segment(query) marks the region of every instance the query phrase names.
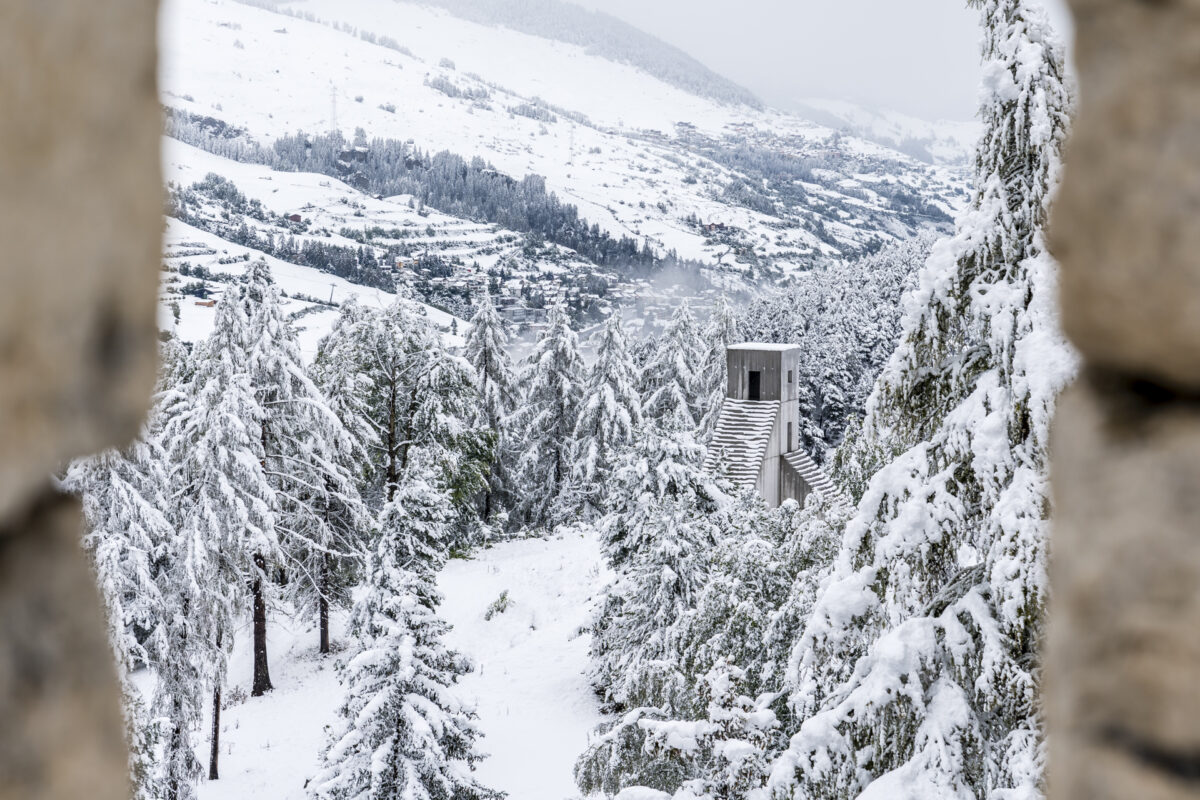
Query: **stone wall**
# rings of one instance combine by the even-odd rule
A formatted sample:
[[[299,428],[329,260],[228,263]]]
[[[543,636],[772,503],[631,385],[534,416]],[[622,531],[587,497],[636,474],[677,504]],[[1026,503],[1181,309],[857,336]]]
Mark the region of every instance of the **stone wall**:
[[[1070,0],[1076,20],[1079,105],[1063,183],[1052,221],[1051,245],[1062,266],[1062,307],[1066,331],[1085,358],[1083,378],[1061,399],[1053,444],[1054,530],[1051,546],[1051,598],[1045,693],[1049,732],[1050,800],[1153,800],[1200,798],[1200,3],[1195,0]]]
[[[156,89],[156,0],[3,0],[0,4],[0,452],[0,758],[0,800],[114,800],[129,795],[118,692],[99,601],[78,541],[81,523],[77,503],[54,493],[48,476],[70,458],[129,442],[140,426],[152,387],[156,349],[155,299],[161,244],[160,114]]]

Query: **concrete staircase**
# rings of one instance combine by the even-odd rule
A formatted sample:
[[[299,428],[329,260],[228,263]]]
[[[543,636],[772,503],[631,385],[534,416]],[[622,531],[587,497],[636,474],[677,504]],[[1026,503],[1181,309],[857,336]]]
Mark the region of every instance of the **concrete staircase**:
[[[816,462],[800,449],[783,455],[784,459],[814,491],[827,500],[845,505],[847,501],[829,477],[825,473]]]
[[[720,466],[725,465],[730,481],[739,487],[752,487],[756,485],[762,463],[780,408],[780,401],[751,401],[726,398],[709,448],[704,467],[708,472],[716,472]]]

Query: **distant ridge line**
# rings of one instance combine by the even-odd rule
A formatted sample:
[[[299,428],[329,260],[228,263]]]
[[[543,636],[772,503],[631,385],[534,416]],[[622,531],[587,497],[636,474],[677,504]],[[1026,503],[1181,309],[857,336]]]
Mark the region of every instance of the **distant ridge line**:
[[[765,106],[753,92],[714,71],[686,52],[612,15],[557,0],[401,0],[444,10],[462,19],[491,26],[502,25],[517,31],[542,38],[583,47],[592,54],[637,68],[666,83],[689,93],[727,104],[738,104],[761,110]]]

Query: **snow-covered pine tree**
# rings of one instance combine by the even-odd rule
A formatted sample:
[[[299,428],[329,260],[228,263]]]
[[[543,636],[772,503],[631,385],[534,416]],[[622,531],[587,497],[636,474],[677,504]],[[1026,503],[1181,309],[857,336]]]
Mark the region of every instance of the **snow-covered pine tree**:
[[[610,615],[594,648],[600,656],[596,672],[606,690],[606,698],[615,708],[652,707],[677,716],[691,716],[693,695],[678,649],[681,620],[693,609],[707,580],[707,551],[715,544],[716,532],[708,517],[698,516],[688,503],[677,498],[660,501],[647,494],[641,499],[647,504],[636,513],[643,520],[637,529],[644,542],[633,551],[625,570],[611,590],[615,601],[606,605]]]
[[[727,659],[722,659],[701,679],[702,692],[707,703],[706,717],[695,721],[643,720],[641,726],[647,733],[646,750],[652,756],[660,758],[666,756],[682,760],[697,777],[686,782],[674,796],[678,800],[743,800],[761,792],[768,777],[769,758],[779,725],[775,715],[768,707],[770,695],[754,699],[741,693],[744,671]]]
[[[364,312],[353,297],[344,303],[332,331],[320,342],[311,373],[327,407],[339,422],[343,436],[332,430],[323,438],[329,443],[331,463],[317,469],[321,481],[313,486],[309,504],[314,513],[309,516],[302,536],[288,537],[299,549],[291,553],[292,562],[299,564],[304,580],[290,582],[298,609],[315,604],[319,629],[319,653],[328,654],[331,650],[329,626],[331,607],[349,605],[350,590],[361,578],[361,565],[369,514],[359,491],[369,483],[373,470],[372,449],[377,443],[365,400],[369,389],[367,378],[357,369],[358,340],[364,333]]]
[[[310,795],[323,800],[491,800],[503,796],[480,785],[468,772],[481,757],[476,748],[477,733],[471,712],[449,688],[470,666],[463,657],[447,648],[442,640],[448,626],[435,613],[440,598],[431,577],[440,563],[441,540],[448,536],[452,510],[449,500],[436,486],[437,478],[430,468],[417,462],[382,511],[377,538],[369,553],[367,586],[352,615],[351,628],[360,645],[345,667],[347,698],[341,710],[342,723],[332,737],[320,772],[310,784]]]
[[[783,668],[790,653],[790,641],[784,651],[766,645],[776,611],[784,605],[800,569],[807,565],[802,560],[792,558],[800,508],[792,501],[777,509],[770,509],[752,488],[745,490],[722,511],[717,521],[718,539],[705,558],[708,578],[679,632],[681,665],[695,691],[703,689],[703,677],[724,660],[738,665],[743,674],[739,679],[744,691],[755,695],[783,690]],[[698,696],[692,706],[699,709],[704,707]]]
[[[727,391],[727,348],[739,341],[739,320],[723,294],[717,299],[701,337],[703,348],[701,352],[700,367],[695,381],[699,410],[697,440],[706,446],[711,439],[716,427]]]
[[[521,505],[523,521],[532,528],[550,527],[565,520],[576,506],[570,495],[574,432],[582,393],[583,367],[576,334],[570,327],[565,308],[556,305],[549,312],[548,323],[528,361],[522,377],[523,399],[512,420],[520,431],[522,452],[518,467],[523,494]]]
[[[157,800],[164,792],[155,773],[156,733],[140,694],[129,677],[137,664],[160,664],[166,642],[161,622],[166,608],[156,578],[168,556],[167,548],[174,538],[174,530],[164,513],[166,482],[163,453],[152,440],[141,438],[123,452],[112,450],[72,464],[65,477],[63,487],[81,497],[86,524],[83,544],[90,557],[107,610],[109,636],[122,686],[123,706],[130,749],[130,774],[134,800]],[[139,639],[138,630],[148,633]]]
[[[317,354],[310,371],[328,406],[338,418],[349,435],[350,450],[347,455],[348,463],[358,465],[359,474],[355,476],[363,486],[370,479],[371,455],[379,446],[377,432],[371,423],[367,397],[370,390],[370,382],[360,365],[371,314],[358,303],[356,296],[352,296],[341,304],[338,317],[329,333],[319,342]]]
[[[194,747],[195,733],[203,721],[206,690],[212,679],[212,673],[223,664],[225,656],[213,633],[208,593],[201,582],[210,579],[209,561],[202,544],[177,533],[170,547],[171,555],[158,574],[163,613],[156,630],[162,644],[155,663],[155,688],[149,712],[159,723],[158,737],[162,747],[152,779],[162,788],[164,800],[196,800],[196,785],[204,773]]]
[[[418,451],[435,472],[439,487],[448,493],[454,513],[453,536],[447,543],[465,543],[478,529],[474,498],[487,487],[488,471],[494,456],[495,434],[482,424],[475,372],[465,359],[452,355],[435,338],[423,354],[424,366],[414,388],[409,421],[405,428],[408,453]]]
[[[702,404],[697,397],[697,379],[702,359],[703,347],[695,319],[685,298],[680,304],[666,326],[651,357],[641,373],[640,388],[643,400],[643,413],[646,418],[654,421],[665,430],[695,432],[697,411]]]
[[[491,521],[494,515],[510,509],[517,492],[513,483],[516,454],[506,423],[516,405],[516,378],[508,351],[508,335],[501,317],[487,292],[482,292],[465,342],[465,356],[475,370],[481,408],[476,424],[493,432],[496,438],[494,458],[491,465],[487,488],[480,495],[480,515],[485,522]]]
[[[640,400],[636,387],[636,372],[628,350],[628,342],[619,312],[614,312],[597,337],[596,358],[587,381],[575,430],[576,452],[573,457],[576,492],[579,500],[590,514],[603,513],[607,506],[609,483],[620,453],[632,443],[635,432],[642,423]]]
[[[872,395],[858,452],[878,454],[887,461],[869,482],[846,531],[833,574],[824,584],[797,645],[791,677],[793,707],[805,720],[773,770],[772,788],[777,798],[1041,798],[1043,741],[1038,699],[1038,650],[1045,597],[1045,556],[1048,512],[1046,458],[1049,423],[1056,396],[1073,372],[1074,359],[1058,330],[1054,299],[1055,265],[1043,247],[1042,232],[1058,174],[1070,103],[1061,49],[1040,6],[1028,0],[976,0],[983,19],[984,88],[981,113],[985,130],[977,152],[975,195],[953,238],[936,246],[906,307],[903,339]]]
[[[699,516],[713,515],[727,502],[731,487],[721,479],[707,474],[701,468],[705,452],[689,435],[664,432],[647,422],[634,433],[633,446],[621,452],[611,481],[608,512],[600,522],[601,540],[605,556],[614,570],[621,574],[635,552],[649,544],[652,536],[641,529],[653,520],[653,508],[661,502],[676,500],[693,507]]]
[[[629,785],[642,785],[661,790],[673,790],[691,775],[674,763],[661,763],[645,750],[643,722],[648,719],[690,719],[696,716],[690,679],[684,672],[678,646],[681,622],[692,608],[706,580],[705,551],[713,545],[714,531],[707,518],[697,515],[687,502],[678,498],[656,501],[648,494],[643,497],[635,527],[646,543],[634,551],[611,587],[593,626],[593,681],[611,711],[622,711],[622,717],[606,727],[576,762],[575,777],[583,793],[614,793]]]
[[[180,629],[171,633],[188,653],[173,653],[182,674],[160,682],[172,691],[195,691],[182,683],[197,679],[213,688],[213,735],[209,775],[217,778],[220,694],[226,678],[226,653],[232,643],[235,617],[247,594],[247,584],[263,573],[256,556],[273,563],[280,557],[276,525],[276,493],[267,478],[261,428],[265,413],[250,382],[247,359],[250,331],[240,286],[230,286],[217,305],[213,333],[198,349],[193,378],[185,399],[172,405],[164,433],[171,470],[170,483],[175,492],[172,505],[179,541],[172,549],[178,597],[174,598]],[[193,675],[196,663],[204,665],[201,676]],[[167,698],[164,702],[172,704],[179,698]],[[190,698],[180,708],[188,711]]]
[[[353,476],[363,468],[352,461],[356,442],[310,377],[302,361],[296,333],[284,313],[280,292],[264,260],[250,265],[242,298],[250,320],[247,370],[262,412],[259,429],[267,480],[275,490],[280,562],[271,562],[265,553],[252,554],[255,568],[251,583],[253,614],[254,659],[252,697],[271,689],[266,634],[268,594],[275,583],[269,578],[279,567],[294,577],[287,584],[298,609],[306,606],[317,611],[321,652],[329,652],[329,600],[337,587],[335,579],[359,548],[355,538],[367,519]]]
[[[601,523],[602,547],[616,575],[592,622],[592,681],[611,709],[624,711],[623,716],[607,727],[579,759],[574,772],[582,791],[612,794],[627,786],[638,785],[672,791],[691,776],[680,761],[658,761],[645,753],[643,719],[691,719],[697,714],[693,681],[685,671],[682,644],[687,619],[706,581],[707,555],[715,543],[717,525],[729,486],[700,470],[703,449],[690,440],[690,432],[662,433],[647,424],[636,433],[634,446],[623,453],[612,481],[611,508]]]
[[[374,432],[375,491],[382,494],[384,503],[403,481],[415,435],[414,421],[422,403],[429,399],[421,386],[428,387],[428,379],[423,380],[431,365],[431,355],[442,350],[437,333],[409,299],[401,297],[386,308],[367,313],[344,338],[344,346],[339,349],[365,379],[367,417]]]

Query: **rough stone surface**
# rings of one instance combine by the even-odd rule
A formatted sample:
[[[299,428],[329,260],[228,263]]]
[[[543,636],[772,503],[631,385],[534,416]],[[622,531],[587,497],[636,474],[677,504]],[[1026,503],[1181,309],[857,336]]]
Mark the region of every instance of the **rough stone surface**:
[[[1195,800],[1197,794],[1192,782],[1167,775],[1119,749],[1072,740],[1064,747],[1060,743],[1054,747],[1053,773],[1069,772],[1069,781],[1053,780],[1058,796],[1095,800]],[[1070,794],[1061,793],[1069,784]]]
[[[25,496],[64,460],[128,441],[136,432],[146,408],[154,373],[156,276],[161,252],[162,188],[159,151],[162,126],[156,88],[156,0],[3,0],[0,4],[0,278],[0,521],[21,510]]]
[[[1052,599],[1046,660],[1052,798],[1200,798],[1200,402],[1184,401],[1159,389],[1092,373],[1060,399],[1053,441],[1055,520],[1051,550]]]
[[[24,517],[16,519],[0,534],[0,721],[0,800],[125,800],[129,797],[127,760],[116,680],[100,600],[80,542],[81,514],[76,500],[47,492]]]
[[[1079,78],[1079,106],[1051,231],[1051,247],[1062,266],[1062,301],[1065,330],[1090,363],[1192,390],[1200,389],[1200,201],[1200,3],[1195,0],[1070,0],[1076,27],[1075,59]]]

